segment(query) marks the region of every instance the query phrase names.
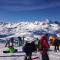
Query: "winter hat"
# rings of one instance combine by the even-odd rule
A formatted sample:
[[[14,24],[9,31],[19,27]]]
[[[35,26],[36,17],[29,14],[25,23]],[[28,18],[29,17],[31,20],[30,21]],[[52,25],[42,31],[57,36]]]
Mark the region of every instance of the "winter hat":
[[[29,43],[33,42],[34,41],[34,37],[25,37],[27,38],[23,39]]]

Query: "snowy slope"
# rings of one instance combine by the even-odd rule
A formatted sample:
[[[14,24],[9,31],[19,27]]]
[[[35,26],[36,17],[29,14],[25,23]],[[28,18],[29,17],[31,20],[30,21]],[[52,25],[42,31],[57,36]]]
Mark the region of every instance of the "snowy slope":
[[[9,53],[5,54],[7,53],[2,53],[4,49],[5,51],[7,48],[6,47],[4,48],[5,47],[1,48],[0,46],[0,60],[6,60],[4,59],[9,60],[7,59],[12,60],[24,60],[25,53],[24,52],[20,53]],[[49,51],[48,53],[49,55],[49,59],[52,60],[60,60],[60,52]],[[39,58],[37,59],[34,60],[39,60],[40,59],[41,60],[41,56],[40,52],[33,52],[32,54],[32,58],[37,57]],[[20,47],[14,47],[16,48],[20,51],[22,51],[22,46]],[[55,48],[52,46],[49,48],[53,50]]]

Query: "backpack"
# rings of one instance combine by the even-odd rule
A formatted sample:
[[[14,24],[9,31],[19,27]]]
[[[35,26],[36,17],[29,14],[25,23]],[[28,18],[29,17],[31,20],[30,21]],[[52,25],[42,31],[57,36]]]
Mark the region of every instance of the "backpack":
[[[32,52],[34,52],[38,49],[37,48],[34,42],[32,42],[31,45]]]
[[[24,52],[28,53],[33,52],[37,50],[36,47],[35,43],[33,42],[31,43],[27,43],[22,47],[24,48],[22,48]]]

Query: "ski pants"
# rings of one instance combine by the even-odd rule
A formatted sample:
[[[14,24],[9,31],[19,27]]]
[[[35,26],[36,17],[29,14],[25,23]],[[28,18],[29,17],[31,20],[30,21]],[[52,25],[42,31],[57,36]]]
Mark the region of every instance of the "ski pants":
[[[32,53],[26,53],[25,59],[23,60],[32,60],[31,55],[32,57]]]
[[[53,50],[59,50],[59,45],[57,45],[59,44],[55,45],[55,49]]]
[[[49,60],[49,58],[48,54],[44,55],[42,53],[42,60]]]

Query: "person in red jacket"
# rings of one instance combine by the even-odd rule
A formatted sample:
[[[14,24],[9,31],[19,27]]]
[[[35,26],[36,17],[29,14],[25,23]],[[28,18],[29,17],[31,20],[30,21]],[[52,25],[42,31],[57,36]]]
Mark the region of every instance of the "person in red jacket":
[[[48,43],[48,34],[46,34],[43,36],[42,37],[40,41],[41,46],[42,44],[42,49],[40,49],[40,51],[42,55],[42,60],[49,60],[48,51],[48,50],[50,47]]]

